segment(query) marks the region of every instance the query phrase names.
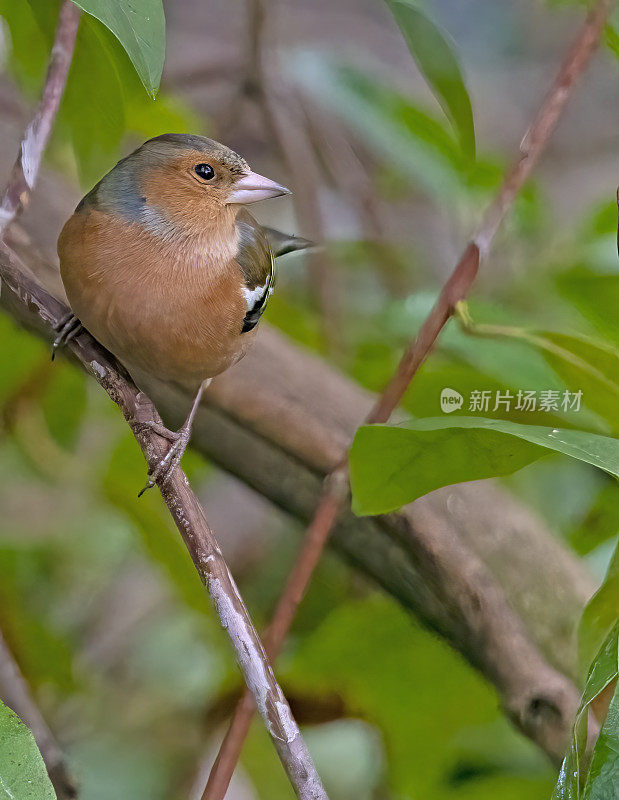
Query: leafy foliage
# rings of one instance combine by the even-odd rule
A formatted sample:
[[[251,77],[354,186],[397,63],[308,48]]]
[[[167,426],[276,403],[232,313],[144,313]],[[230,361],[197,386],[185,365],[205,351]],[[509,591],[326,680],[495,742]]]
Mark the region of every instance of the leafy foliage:
[[[85,798],[151,800],[185,798],[208,734],[218,733],[238,683],[224,635],[206,608],[203,590],[156,494],[135,502],[145,469],[139,451],[112,408],[71,364],[50,362],[42,344],[0,318],[0,506],[3,510],[0,556],[2,624],[47,718],[64,742]],[[448,481],[503,474],[527,463],[528,480],[509,484],[531,508],[542,495],[547,524],[572,544],[603,580],[580,621],[580,648],[584,665],[603,645],[591,668],[579,721],[556,798],[600,798],[611,791],[617,748],[616,644],[618,555],[611,555],[619,529],[619,486],[588,461],[600,462],[589,446],[617,430],[617,323],[616,207],[608,192],[578,219],[556,213],[546,186],[530,183],[519,197],[492,265],[477,285],[471,313],[497,329],[490,335],[450,324],[404,400],[405,409],[418,418],[409,427],[361,430],[353,452],[355,489],[364,484],[364,514],[392,507]],[[383,232],[347,206],[351,219],[326,246],[338,295],[338,366],[368,388],[380,391],[409,339],[431,308],[448,262],[478,219],[480,209],[505,173],[505,157],[476,142],[470,99],[454,44],[422,4],[388,0],[408,47],[446,116],[435,113],[367,60],[306,52],[289,56],[298,83],[346,124],[351,145],[367,174],[371,200],[383,211]],[[281,676],[300,709],[326,707],[336,718],[307,724],[308,739],[333,800],[367,800],[379,796],[441,800],[548,799],[554,777],[540,754],[507,725],[488,686],[463,661],[335,559],[328,559],[315,578],[281,665]],[[49,162],[88,187],[141,139],[170,130],[201,132],[205,125],[173,89],[156,94],[163,60],[163,13],[159,2],[84,1],[75,57],[54,135]],[[265,623],[297,549],[297,528],[194,460],[187,463],[216,517],[225,513],[221,532],[252,529],[233,565],[256,618]],[[9,41],[6,68],[30,97],[40,92],[57,17],[58,0],[0,1]],[[521,388],[584,391],[579,413],[494,411],[470,424],[458,414],[436,421],[442,388],[516,393]],[[330,352],[320,309],[308,290],[302,257],[290,256],[268,311],[269,320],[323,357]],[[243,757],[243,768],[259,798],[289,800],[291,792],[266,733],[256,725]],[[584,790],[571,779],[582,768],[582,726],[588,709],[604,700],[609,707]],[[585,460],[572,462],[546,445],[555,427],[571,450],[584,442]],[[250,151],[261,131],[239,123],[234,132],[241,152]],[[412,229],[417,217],[440,233],[435,247]],[[329,160],[328,140],[319,155]]]
[[[0,702],[0,797],[12,800],[56,800],[56,795],[47,774],[45,765],[36,745],[33,735],[13,711]]]
[[[462,481],[507,475],[543,456],[550,449],[587,462],[619,477],[619,440],[579,431],[516,424],[508,421],[470,417],[448,418],[443,417],[416,420],[397,426],[367,426],[360,428],[355,436],[350,456],[353,509],[360,514],[377,514],[391,511],[441,486]]]
[[[64,167],[73,160],[83,187],[90,188],[128,148],[145,138],[169,131],[195,132],[202,127],[196,114],[177,98],[162,91],[155,101],[145,93],[140,79],[148,81],[153,94],[158,84],[163,56],[163,40],[157,48],[150,38],[156,33],[146,33],[135,23],[133,29],[137,36],[134,43],[145,51],[139,59],[135,48],[128,48],[129,55],[151,71],[138,75],[123,45],[106,25],[110,10],[118,6],[123,22],[117,29],[144,15],[151,17],[148,24],[157,28],[163,18],[157,24],[159,0],[149,0],[143,5],[134,0],[129,4],[99,0],[84,4],[97,9],[95,16],[82,15],[69,77],[52,138],[51,158]],[[0,15],[7,21],[11,42],[9,67],[22,86],[33,94],[40,92],[56,22],[56,14],[50,13],[59,3],[40,0],[16,4],[8,0],[0,0]],[[160,51],[159,76],[154,72],[155,54]],[[105,24],[96,18],[100,12]],[[67,153],[67,142],[73,146]],[[146,8],[152,4],[153,12]]]
[[[618,671],[618,642],[619,626],[615,626],[601,648],[591,666],[574,726],[571,743],[561,769],[558,781],[551,800],[603,800],[608,797],[612,797],[616,789],[619,772],[619,749],[616,744],[619,733],[619,698],[616,686]],[[585,777],[584,756],[587,739],[588,716],[592,703],[609,689],[613,692],[604,724],[595,745],[590,767]]]
[[[579,630],[579,650],[581,663],[587,666],[592,663],[595,655],[616,624],[619,605],[619,543],[618,543],[609,565],[604,579],[598,590],[588,603],[581,618]]]
[[[437,202],[453,204],[465,193],[488,183],[488,171],[494,172],[488,163],[473,165],[445,124],[401,92],[335,57],[305,52],[290,61],[297,80],[321,102],[336,110],[353,128],[361,134],[380,159],[385,159]]]
[[[423,797],[433,800],[473,798],[517,797],[528,787],[528,797],[548,798],[550,772],[531,747],[520,742],[504,722],[497,718],[493,695],[476,674],[465,668],[439,640],[412,624],[404,612],[384,597],[372,595],[339,604],[302,644],[283,674],[288,685],[295,689],[313,690],[319,697],[326,691],[336,691],[354,716],[376,726],[381,733],[387,769],[383,791],[394,797]]]
[[[146,90],[155,98],[159,86],[165,57],[165,19],[162,0],[72,0],[78,6],[101,22],[114,33],[131,59]]]
[[[475,158],[475,135],[472,109],[470,100],[453,47],[447,36],[436,23],[432,21],[416,0],[386,0],[402,32],[410,51],[428,83],[458,133],[463,152],[470,158]]]
[[[619,347],[619,322],[615,313],[619,299],[619,275],[605,275],[597,274],[590,270],[580,268],[576,268],[558,277],[558,283],[559,289],[595,327],[600,334],[615,345]]]

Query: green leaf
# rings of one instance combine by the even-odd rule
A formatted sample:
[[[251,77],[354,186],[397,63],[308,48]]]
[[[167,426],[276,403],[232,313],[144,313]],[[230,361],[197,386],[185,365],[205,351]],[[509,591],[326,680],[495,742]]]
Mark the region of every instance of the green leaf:
[[[15,324],[7,315],[3,314],[0,318],[0,409],[29,377],[47,355],[45,345],[40,341],[29,335]]]
[[[522,328],[498,325],[477,324],[466,320],[464,330],[486,341],[494,339],[525,343],[535,348],[574,395],[562,410],[582,413],[582,406],[586,406],[609,424],[602,426],[604,432],[614,432],[619,424],[619,351],[615,348],[581,335],[571,335],[546,331],[532,331]],[[573,409],[570,401],[575,400]]]
[[[0,702],[0,800],[56,800],[56,795],[50,781],[42,758],[31,732],[14,712]]]
[[[45,392],[42,402],[42,409],[50,432],[61,445],[70,450],[74,447],[78,440],[87,406],[87,390],[86,377],[83,372],[70,363],[64,361],[60,361],[54,365],[50,383]]]
[[[498,336],[495,332],[490,336],[472,336],[453,320],[445,328],[440,342],[441,348],[455,355],[501,384],[519,389],[560,390],[564,386],[540,352],[532,350],[529,342],[523,340],[522,336]],[[438,294],[429,292],[418,292],[405,303],[409,313],[409,329],[418,330],[435,302]],[[473,317],[493,320],[510,321],[510,310],[502,306],[472,303]],[[474,324],[474,332],[483,326]],[[487,387],[477,386],[482,389]]]
[[[473,160],[475,156],[475,134],[473,117],[470,99],[454,49],[449,37],[417,4],[414,0],[386,0],[401,30],[410,51],[417,63],[429,86],[458,134],[463,153]]]
[[[551,449],[594,465],[619,478],[619,440],[587,432],[518,424],[503,420],[466,417],[452,418],[428,418],[416,420],[397,426],[378,425],[361,427],[356,434],[350,453],[351,483],[353,494],[353,510],[360,515],[387,513],[437,488],[459,482],[508,475],[540,458]]]
[[[11,642],[11,646],[30,685],[36,688],[41,685],[54,685],[64,692],[74,691],[76,686],[75,677],[72,668],[72,653],[71,640],[52,617],[48,593],[54,565],[61,561],[50,548],[28,545],[23,534],[19,545],[13,545],[7,541],[0,546],[0,606],[3,610],[2,627]],[[4,531],[8,534],[20,535],[13,525],[4,523]],[[44,600],[34,594],[33,587],[46,596]]]
[[[589,601],[583,613],[579,627],[579,656],[581,664],[588,666],[619,618],[619,543],[618,543],[603,582],[599,589]]]
[[[610,480],[604,484],[592,506],[578,528],[571,534],[571,544],[578,553],[583,554],[589,553],[600,545],[619,534],[619,485],[616,481]]]
[[[619,59],[619,14],[617,11],[613,11],[611,15],[610,20],[605,29],[605,38],[606,44],[615,57]]]
[[[618,682],[609,706],[605,721],[595,746],[584,791],[584,800],[604,800],[608,798],[615,797],[619,786],[619,682]]]
[[[582,696],[580,710],[584,710],[617,676],[619,667],[617,650],[619,633],[619,624],[615,626],[601,647],[590,667],[584,691]]]
[[[127,142],[127,134],[135,134],[139,142],[166,131],[191,132],[202,128],[203,124],[181,101],[163,92],[154,100],[146,95],[128,56],[118,41],[108,29],[94,18],[86,17],[80,26],[74,57],[64,98],[57,121],[54,142],[57,150],[61,150],[69,139],[73,144],[81,184],[88,189],[124,154],[137,143],[135,135]]]
[[[595,327],[600,334],[614,344],[619,346],[619,317],[616,312],[619,307],[619,274],[598,274],[582,269],[575,269],[561,275],[557,280],[558,287],[561,292]]]
[[[582,391],[582,403],[609,423],[610,429],[614,434],[619,428],[619,353],[617,349],[583,336],[549,332],[536,333],[533,336],[542,343],[542,354],[549,364],[563,380],[568,388],[574,392]]]
[[[154,98],[159,87],[165,56],[165,19],[162,0],[73,0],[80,8],[100,21],[116,36],[129,56],[146,90]]]
[[[78,33],[74,57],[58,119],[58,133],[72,142],[75,153],[80,181],[85,187],[90,187],[102,177],[102,165],[110,167],[118,158],[126,122],[123,98],[123,88],[116,62],[107,46],[106,37],[112,38],[98,22],[87,18],[82,21]]]
[[[615,626],[603,644],[591,666],[573,729],[571,741],[552,795],[552,800],[578,800],[582,797],[586,800],[604,800],[615,796],[613,789],[617,784],[616,774],[619,767],[618,758],[619,752],[617,736],[619,720],[617,710],[617,690],[615,690],[607,718],[595,747],[583,796],[581,793],[583,758],[587,740],[587,729],[589,706],[617,677],[618,671],[619,624]]]
[[[35,95],[40,92],[42,76],[48,61],[51,44],[46,35],[41,29],[30,3],[24,2],[15,3],[11,0],[0,0],[0,16],[6,22],[10,38],[10,57],[7,64],[8,70],[19,81],[21,86],[30,94]]]
[[[378,729],[388,768],[377,792],[369,785],[358,795],[329,792],[330,796],[367,798],[381,796],[392,798],[434,800],[539,800],[548,797],[552,780],[535,748],[514,733],[497,708],[488,685],[440,640],[414,623],[398,604],[376,592],[361,598],[342,600],[310,634],[300,640],[281,676],[290,691],[312,696],[330,696],[341,698],[350,713]],[[517,791],[508,788],[519,771],[527,777]],[[536,784],[535,777],[542,777],[543,785]]]

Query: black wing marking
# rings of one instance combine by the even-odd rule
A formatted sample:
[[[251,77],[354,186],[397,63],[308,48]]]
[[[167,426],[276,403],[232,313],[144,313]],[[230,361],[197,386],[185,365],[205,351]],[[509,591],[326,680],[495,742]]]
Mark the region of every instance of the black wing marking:
[[[266,307],[269,298],[272,293],[274,284],[274,262],[272,258],[270,271],[266,283],[261,287],[256,287],[253,291],[246,289],[247,294],[246,297],[251,298],[254,293],[259,290],[255,297],[251,306],[248,310],[243,321],[242,332],[247,332],[253,329],[258,323],[262,314]]]
[[[236,223],[239,234],[239,249],[236,259],[243,273],[244,283],[243,292],[248,304],[248,310],[243,321],[242,332],[247,332],[253,329],[258,323],[273,290],[275,279],[275,268],[273,254],[268,240],[263,230],[246,210],[242,209],[238,214]]]

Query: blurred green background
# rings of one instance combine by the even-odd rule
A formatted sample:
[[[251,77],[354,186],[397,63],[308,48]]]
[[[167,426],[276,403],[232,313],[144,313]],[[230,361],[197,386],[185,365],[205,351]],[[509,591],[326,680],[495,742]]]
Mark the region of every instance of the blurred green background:
[[[124,154],[151,134],[188,131],[215,136],[239,150],[257,170],[292,185],[297,205],[279,201],[257,210],[264,222],[326,242],[319,255],[291,255],[280,266],[279,285],[264,318],[372,390],[382,388],[494,191],[583,13],[579,4],[437,0],[427,6],[452,36],[468,82],[477,133],[477,157],[466,152],[422,79],[386,6],[377,0],[269,2],[263,45],[264,73],[275,104],[282,100],[286,147],[274,139],[252,86],[252,3],[178,0],[167,3],[167,59],[158,100],[150,100],[122,47],[98,21],[83,18],[70,77],[46,163],[70,185],[86,190]],[[144,462],[123,420],[97,386],[61,359],[50,364],[48,348],[1,317],[0,333],[0,625],[81,783],[80,800],[200,798],[201,767],[209,765],[241,684],[227,642],[157,494],[135,500],[144,477]],[[303,604],[278,671],[332,800],[548,798],[557,777],[542,755],[505,721],[492,690],[457,654],[419,627],[393,602],[327,553]],[[602,47],[534,178],[521,194],[476,287],[469,309],[475,321],[570,333],[575,351],[585,359],[586,336],[615,353],[619,344],[616,186],[619,178],[616,89],[619,65],[611,47]],[[608,435],[617,434],[617,373],[601,382],[516,339],[478,339],[452,323],[406,397],[405,407],[417,416],[437,416],[440,390],[583,389],[583,409],[574,415],[539,412],[506,416],[519,422],[572,426]],[[256,623],[265,625],[295,554],[301,531],[266,502],[190,453],[185,462]],[[504,481],[585,562],[596,583],[605,575],[619,532],[619,490],[615,481],[587,465],[552,455]],[[0,79],[4,163],[8,169],[17,147],[19,121],[41,91],[58,5],[50,0],[0,0],[3,75]],[[266,732],[255,722],[230,799],[285,799],[293,796]],[[615,609],[619,595],[614,583],[604,604]],[[26,223],[36,226],[36,204]]]

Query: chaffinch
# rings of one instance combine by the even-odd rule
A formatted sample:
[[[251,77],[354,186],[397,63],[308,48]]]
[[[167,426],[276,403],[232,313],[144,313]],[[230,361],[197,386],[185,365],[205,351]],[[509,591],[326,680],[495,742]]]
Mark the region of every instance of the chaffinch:
[[[149,140],[114,167],[81,201],[59,236],[58,249],[62,279],[73,314],[62,327],[54,347],[65,343],[84,327],[119,359],[138,383],[145,372],[196,394],[187,420],[177,433],[161,430],[172,442],[169,452],[151,476],[146,488],[159,479],[166,479],[179,462],[190,437],[193,418],[204,389],[210,379],[240,360],[250,348],[274,283],[274,256],[310,245],[306,240],[261,227],[243,205],[289,193],[288,189],[251,171],[245,160],[230,149],[210,139],[196,135],[168,134]]]

